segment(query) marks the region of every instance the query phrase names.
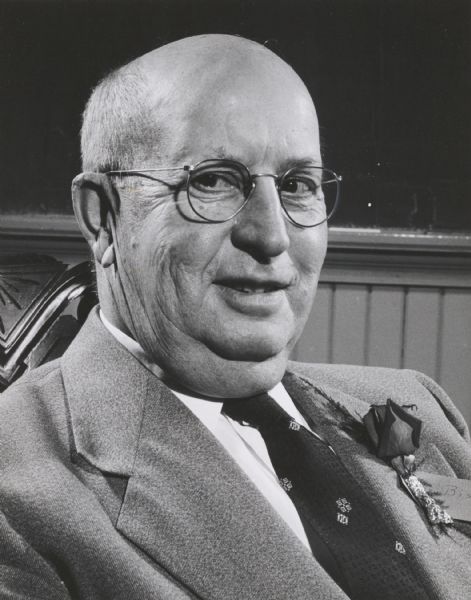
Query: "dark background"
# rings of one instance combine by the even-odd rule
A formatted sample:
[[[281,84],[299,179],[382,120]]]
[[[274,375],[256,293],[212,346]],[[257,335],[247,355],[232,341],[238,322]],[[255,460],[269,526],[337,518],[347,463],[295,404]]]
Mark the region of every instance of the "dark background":
[[[335,224],[437,230],[471,231],[471,178],[469,166],[471,155],[471,2],[467,0],[241,0],[67,1],[0,1],[0,211],[6,213],[70,213],[69,182],[80,169],[78,136],[81,112],[93,85],[109,70],[164,43],[189,35],[209,32],[236,33],[266,44],[296,68],[314,96],[321,121],[325,164],[344,176],[343,203]]]

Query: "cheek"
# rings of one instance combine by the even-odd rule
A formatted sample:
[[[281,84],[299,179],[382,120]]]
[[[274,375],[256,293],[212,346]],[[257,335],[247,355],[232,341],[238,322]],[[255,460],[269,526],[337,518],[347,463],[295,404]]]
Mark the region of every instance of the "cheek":
[[[316,282],[324,261],[327,247],[327,226],[321,226],[313,229],[298,230],[297,235],[293,236],[291,243],[291,250],[290,255],[296,266],[301,278],[307,283],[311,281]]]
[[[294,263],[298,272],[299,280],[296,292],[291,299],[291,306],[294,314],[302,323],[310,311],[315,294],[319,277],[325,256],[327,244],[327,229],[323,228],[318,231],[312,230],[302,230],[297,238],[291,245],[291,259]]]
[[[200,311],[207,290],[216,272],[222,247],[226,236],[220,227],[203,226],[185,221],[172,215],[168,216],[162,214],[149,217],[131,236],[129,249],[133,259],[129,265],[135,285],[141,287],[145,292],[143,300],[152,313],[164,312],[172,321],[185,319],[185,311]]]

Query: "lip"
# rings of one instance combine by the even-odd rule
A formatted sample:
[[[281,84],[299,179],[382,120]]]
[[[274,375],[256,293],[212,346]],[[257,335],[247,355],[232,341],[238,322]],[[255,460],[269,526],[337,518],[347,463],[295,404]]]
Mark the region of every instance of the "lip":
[[[214,283],[223,299],[232,309],[250,316],[259,317],[269,317],[278,311],[286,298],[286,292],[291,285],[291,282],[279,279],[269,279],[236,277],[220,278]]]

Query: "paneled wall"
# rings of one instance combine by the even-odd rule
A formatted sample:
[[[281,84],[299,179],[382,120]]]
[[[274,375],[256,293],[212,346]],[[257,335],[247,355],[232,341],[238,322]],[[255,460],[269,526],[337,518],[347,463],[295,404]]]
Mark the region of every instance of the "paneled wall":
[[[342,363],[415,369],[425,372],[439,382],[461,407],[471,423],[471,290],[422,287],[321,283],[303,336],[297,346],[295,355],[298,360],[314,362]]]
[[[454,400],[471,425],[471,297],[470,260],[456,252],[418,251],[416,247],[399,254],[395,251],[371,253],[358,249],[345,253],[343,259],[334,252],[327,260],[312,310],[303,335],[296,347],[294,357],[298,360],[313,362],[343,363],[413,369],[424,372],[440,383]]]
[[[293,358],[304,361],[402,367],[423,371],[441,384],[457,404],[471,426],[471,237],[362,230],[331,229],[328,253],[314,304],[303,335],[293,352]],[[48,217],[26,220],[20,217],[6,217],[0,223],[0,252],[33,252],[52,255],[66,263],[73,264],[88,258],[88,250],[71,217]]]

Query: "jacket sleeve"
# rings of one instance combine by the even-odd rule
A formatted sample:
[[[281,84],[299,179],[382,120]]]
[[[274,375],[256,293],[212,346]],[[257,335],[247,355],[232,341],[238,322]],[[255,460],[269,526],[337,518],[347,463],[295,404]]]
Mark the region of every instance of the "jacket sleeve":
[[[0,511],[0,600],[71,600],[64,584],[45,559],[38,554],[24,539],[21,535],[12,528],[4,514]]]

